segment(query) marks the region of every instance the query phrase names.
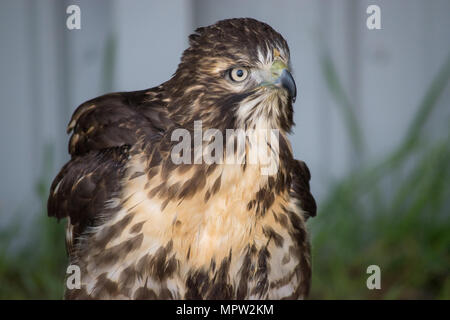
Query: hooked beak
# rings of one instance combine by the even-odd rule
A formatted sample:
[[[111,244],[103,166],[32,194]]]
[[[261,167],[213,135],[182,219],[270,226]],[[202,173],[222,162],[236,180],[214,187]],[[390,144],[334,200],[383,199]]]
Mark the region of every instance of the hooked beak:
[[[278,86],[282,87],[287,90],[289,96],[292,100],[292,102],[295,102],[297,93],[296,85],[291,73],[288,71],[288,67],[280,60],[276,60],[272,65],[271,68],[272,75],[275,79],[273,83]]]

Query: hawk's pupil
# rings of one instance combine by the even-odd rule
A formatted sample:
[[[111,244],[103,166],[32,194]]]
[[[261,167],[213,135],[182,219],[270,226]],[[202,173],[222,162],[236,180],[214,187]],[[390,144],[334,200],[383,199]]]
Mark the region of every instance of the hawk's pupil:
[[[244,71],[241,69],[239,69],[236,73],[238,77],[242,77],[244,75]]]

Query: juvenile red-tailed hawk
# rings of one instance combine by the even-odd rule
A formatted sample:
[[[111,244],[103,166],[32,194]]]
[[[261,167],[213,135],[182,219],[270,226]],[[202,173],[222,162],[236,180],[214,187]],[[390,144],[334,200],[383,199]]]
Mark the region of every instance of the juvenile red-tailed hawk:
[[[284,38],[267,24],[251,19],[229,19],[199,29],[189,37],[190,46],[183,54],[177,70],[171,79],[157,87],[142,91],[107,94],[84,103],[74,112],[67,131],[72,134],[69,144],[71,159],[61,170],[53,182],[48,201],[48,215],[68,219],[66,243],[71,264],[79,265],[81,272],[81,289],[66,290],[65,297],[69,299],[257,299],[304,298],[309,291],[311,274],[310,248],[305,225],[306,218],[316,214],[316,205],[309,189],[310,174],[305,163],[294,159],[287,136],[293,124],[293,105],[296,95],[296,86],[289,70],[289,48]],[[190,143],[174,158],[174,150],[179,148],[180,136],[174,140],[174,132],[181,129],[193,134]],[[211,156],[218,161],[198,161],[204,153],[211,152],[210,143],[223,141],[223,154],[217,148]],[[257,157],[250,161],[249,154],[267,152],[270,166],[275,164],[276,170],[263,172],[266,164]],[[215,132],[214,139],[200,138],[196,143],[195,122],[201,124],[202,133]],[[259,140],[244,135],[243,146],[238,143],[239,132],[253,130]],[[280,131],[275,137],[258,133],[274,129]],[[228,162],[229,158],[244,154],[241,162]],[[192,158],[191,163],[173,161]]]

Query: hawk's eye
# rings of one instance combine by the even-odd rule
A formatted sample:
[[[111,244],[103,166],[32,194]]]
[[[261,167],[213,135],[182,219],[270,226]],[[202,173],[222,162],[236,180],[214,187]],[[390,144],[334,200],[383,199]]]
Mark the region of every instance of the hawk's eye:
[[[248,71],[246,68],[242,67],[237,67],[230,70],[230,74],[229,75],[231,79],[232,80],[236,82],[240,82],[244,81],[247,77],[248,75]]]

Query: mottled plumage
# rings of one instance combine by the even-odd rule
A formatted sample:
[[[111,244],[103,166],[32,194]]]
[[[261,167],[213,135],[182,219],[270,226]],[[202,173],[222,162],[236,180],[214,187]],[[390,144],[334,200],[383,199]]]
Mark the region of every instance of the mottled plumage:
[[[316,213],[316,205],[309,189],[310,172],[303,162],[294,159],[287,136],[293,124],[293,101],[295,97],[295,85],[288,71],[289,49],[283,37],[266,24],[252,19],[229,19],[198,30],[190,38],[190,47],[184,52],[177,70],[171,79],[157,87],[141,91],[108,94],[83,103],[75,112],[68,126],[68,132],[72,134],[69,144],[71,159],[61,170],[52,185],[48,202],[48,214],[59,219],[67,217],[67,246],[70,262],[81,268],[81,289],[66,290],[65,297],[71,299],[254,299],[305,298],[309,290],[311,274],[310,250],[305,221]],[[225,129],[280,129],[276,149],[263,136],[262,145],[269,153],[271,163],[279,164],[276,172],[266,175],[261,173],[262,163],[249,163],[247,153],[243,164],[214,163],[174,164],[170,154],[178,142],[171,139],[174,130],[184,128],[192,132],[197,120],[202,120],[203,132],[211,128],[219,129],[225,139]],[[248,79],[238,83],[230,78],[229,71],[239,66],[249,72]],[[245,151],[251,151],[257,146],[248,138],[245,143]],[[227,150],[222,158],[232,157],[237,149]]]

